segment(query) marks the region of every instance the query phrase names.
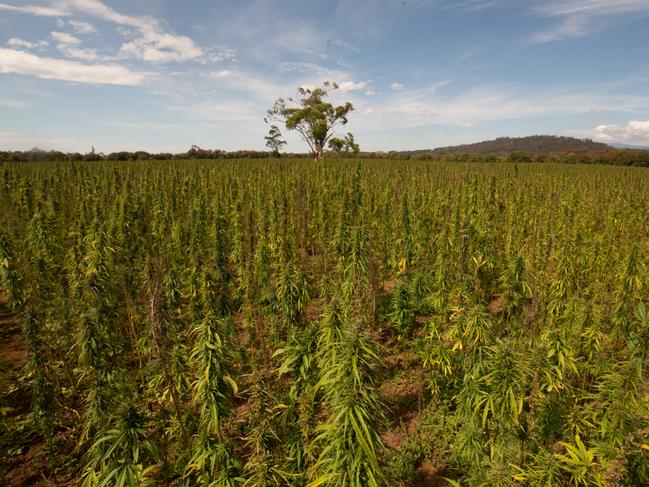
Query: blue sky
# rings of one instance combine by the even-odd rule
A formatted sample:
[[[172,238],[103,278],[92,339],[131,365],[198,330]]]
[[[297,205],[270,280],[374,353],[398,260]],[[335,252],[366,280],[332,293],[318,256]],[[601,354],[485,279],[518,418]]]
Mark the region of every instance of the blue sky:
[[[97,151],[138,150],[180,152],[195,144],[205,148],[262,149],[267,128],[262,119],[277,97],[291,95],[298,86],[314,86],[327,79],[340,84],[334,100],[351,100],[356,108],[343,132],[351,130],[364,150],[416,149],[471,142],[501,136],[558,134],[649,146],[649,0],[305,0],[301,1],[111,0],[0,0],[0,149],[52,148],[87,152],[92,144]],[[288,151],[305,151],[307,146],[290,133]]]

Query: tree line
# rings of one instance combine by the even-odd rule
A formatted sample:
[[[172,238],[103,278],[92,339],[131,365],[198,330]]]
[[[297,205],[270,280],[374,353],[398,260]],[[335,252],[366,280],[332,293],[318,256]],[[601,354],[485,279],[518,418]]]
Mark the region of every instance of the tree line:
[[[545,153],[536,153],[520,151],[504,155],[469,153],[437,154],[431,153],[410,153],[406,151],[341,151],[335,153],[335,157],[366,159],[413,160],[448,162],[507,162],[526,163],[531,162],[544,163],[599,164],[623,166],[649,167],[649,151],[626,149],[611,149],[604,151],[568,151]],[[123,151],[106,154],[89,152],[85,154],[33,149],[28,151],[0,151],[0,162],[35,162],[130,161],[157,160],[161,161],[182,160],[198,160],[263,159],[275,157],[274,151],[263,151],[251,150],[229,151],[214,149],[204,149],[194,146],[190,151],[179,153],[151,153],[144,151]],[[295,153],[282,153],[281,157],[294,158],[308,157],[308,153]]]

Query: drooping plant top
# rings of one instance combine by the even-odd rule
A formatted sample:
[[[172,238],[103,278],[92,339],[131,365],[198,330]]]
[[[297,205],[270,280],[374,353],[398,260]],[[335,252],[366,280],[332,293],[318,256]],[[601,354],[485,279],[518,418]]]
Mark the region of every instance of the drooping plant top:
[[[298,99],[291,97],[287,99],[279,98],[275,103],[272,109],[268,110],[265,121],[274,120],[283,123],[288,130],[296,130],[308,144],[315,160],[321,159],[326,143],[334,134],[333,130],[336,125],[345,125],[348,121],[347,116],[354,108],[350,101],[338,106],[324,100],[328,95],[331,89],[338,89],[338,85],[327,81],[320,87],[311,89],[303,87],[298,88]]]

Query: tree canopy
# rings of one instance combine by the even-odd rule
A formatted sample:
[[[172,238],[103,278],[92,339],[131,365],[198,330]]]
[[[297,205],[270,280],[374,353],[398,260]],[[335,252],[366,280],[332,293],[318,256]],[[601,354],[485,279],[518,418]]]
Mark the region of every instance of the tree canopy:
[[[327,81],[321,87],[313,88],[299,87],[297,97],[279,98],[268,112],[264,122],[276,121],[284,124],[287,130],[294,130],[298,132],[308,145],[316,162],[322,158],[327,142],[333,137],[335,126],[347,124],[348,120],[347,116],[354,109],[351,101],[337,106],[325,100],[331,91],[339,88],[337,84]]]
[[[273,152],[273,156],[279,157],[282,146],[286,145],[286,141],[281,139],[282,133],[276,125],[272,125],[267,136],[265,138],[266,142],[266,146],[270,148]]]
[[[348,132],[344,138],[332,137],[329,141],[328,145],[330,149],[338,153],[347,153],[351,152],[357,155],[360,151],[360,147],[358,143],[356,143],[354,137],[352,133]]]

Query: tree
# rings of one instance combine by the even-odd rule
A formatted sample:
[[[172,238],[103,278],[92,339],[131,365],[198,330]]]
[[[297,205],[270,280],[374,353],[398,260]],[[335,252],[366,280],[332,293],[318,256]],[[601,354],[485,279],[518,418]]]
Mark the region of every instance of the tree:
[[[348,132],[344,139],[333,137],[329,140],[328,146],[332,150],[339,153],[347,153],[352,152],[357,155],[360,150],[359,144],[355,142],[353,134]]]
[[[338,153],[340,153],[344,151],[345,145],[344,140],[340,138],[336,137],[332,137],[329,141],[328,145],[330,149]]]
[[[334,126],[347,124],[347,116],[353,109],[351,102],[336,106],[323,100],[328,96],[330,90],[338,89],[338,84],[325,81],[321,87],[311,89],[302,87],[298,89],[299,97],[285,99],[279,98],[275,103],[272,109],[268,110],[265,120],[266,124],[271,120],[283,123],[287,130],[296,130],[308,144],[315,161],[322,159],[326,144],[333,135]]]
[[[266,146],[270,148],[275,156],[279,157],[282,146],[286,145],[286,141],[281,139],[281,133],[279,129],[276,125],[272,125],[267,136],[265,138],[266,142]]]

